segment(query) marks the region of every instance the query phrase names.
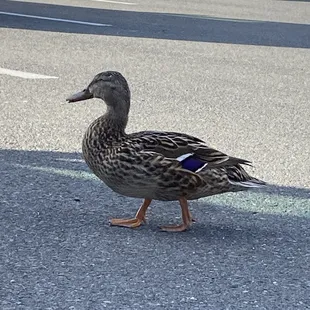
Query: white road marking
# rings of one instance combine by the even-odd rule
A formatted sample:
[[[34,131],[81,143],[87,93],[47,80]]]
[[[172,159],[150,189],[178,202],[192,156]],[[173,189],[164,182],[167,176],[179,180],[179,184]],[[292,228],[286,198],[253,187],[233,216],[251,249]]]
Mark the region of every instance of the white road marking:
[[[248,20],[238,19],[224,18],[208,16],[197,15],[183,14],[176,14],[166,13],[166,15],[178,17],[181,17],[195,19],[202,19],[220,21],[227,21],[245,23],[259,23],[263,21],[255,20]]]
[[[0,74],[7,75],[24,78],[27,79],[56,79],[59,77],[43,75],[32,73],[15,70],[13,70],[2,68],[0,66]]]
[[[57,161],[72,162],[77,163],[75,162],[80,163],[84,163],[86,162],[82,159],[69,159],[63,158],[60,158],[56,159]]]
[[[233,193],[225,194],[226,198],[224,200],[221,195],[211,196],[207,198],[203,198],[199,199],[198,204],[202,203],[204,204],[209,203],[217,205],[225,205],[234,209],[244,210],[248,212],[252,212],[255,211],[264,214],[283,214],[293,216],[301,216],[306,218],[310,218],[310,214],[308,211],[310,207],[309,198],[301,197],[282,196],[275,193],[261,192],[256,192],[248,192],[248,196],[253,203],[249,203],[249,199],[240,199],[240,197]],[[81,170],[62,169],[51,167],[44,167],[19,164],[12,164],[12,167],[28,169],[44,173],[59,175],[65,177],[69,177],[73,179],[78,179],[88,181],[92,181],[96,184],[103,184],[94,174]],[[256,204],[257,201],[264,202]]]
[[[30,18],[45,20],[48,20],[53,21],[70,23],[86,25],[104,27],[108,27],[113,26],[110,24],[105,24],[88,22],[75,20],[64,19],[47,17],[43,16],[30,15],[15,13],[10,12],[6,12],[0,11],[0,14],[5,15]]]
[[[117,4],[130,5],[137,5],[137,3],[125,2],[118,1],[106,0],[91,0],[94,1],[109,3]]]

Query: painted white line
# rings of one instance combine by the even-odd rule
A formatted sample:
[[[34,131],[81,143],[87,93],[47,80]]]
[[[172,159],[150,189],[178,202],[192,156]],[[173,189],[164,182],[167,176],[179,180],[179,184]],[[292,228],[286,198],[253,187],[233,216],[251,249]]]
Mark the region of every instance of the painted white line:
[[[195,19],[202,19],[220,21],[228,21],[244,23],[258,23],[262,21],[254,20],[246,20],[238,19],[224,18],[208,16],[195,15],[179,14],[173,14],[167,13],[166,15],[178,17],[181,17]]]
[[[2,68],[0,66],[0,74],[8,75],[12,76],[19,77],[27,79],[56,79],[59,77],[43,75],[32,73],[15,70],[13,70]]]
[[[117,4],[130,5],[137,5],[137,3],[123,2],[119,1],[105,0],[91,0],[94,1],[109,3]]]
[[[48,20],[53,21],[70,23],[86,25],[104,27],[108,27],[113,26],[110,24],[106,24],[87,22],[83,21],[73,20],[64,19],[54,18],[42,16],[30,15],[15,13],[10,12],[6,12],[0,11],[0,14],[5,15],[30,18],[45,20]]]
[[[55,159],[58,161],[70,162],[79,163],[84,163],[86,162],[82,159],[72,159],[60,158]]]

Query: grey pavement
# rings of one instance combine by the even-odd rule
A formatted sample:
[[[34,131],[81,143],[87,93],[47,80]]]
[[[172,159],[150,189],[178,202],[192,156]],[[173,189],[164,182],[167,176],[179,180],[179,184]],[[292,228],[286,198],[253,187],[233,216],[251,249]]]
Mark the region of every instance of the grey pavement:
[[[1,0],[0,5],[0,238],[0,309],[238,309],[310,309],[310,86],[310,1],[258,1],[236,0],[210,1],[124,1],[114,2],[77,0],[15,1]],[[139,229],[131,230],[108,226],[108,218],[133,216],[142,201],[116,195],[94,177],[81,159],[81,140],[88,123],[105,111],[104,104],[97,100],[73,104],[65,103],[65,97],[85,87],[95,74],[104,70],[119,70],[127,78],[132,90],[132,106],[128,131],[152,129],[180,131],[198,136],[224,152],[252,160],[255,167],[250,172],[272,184],[264,190],[205,198],[191,203],[191,209],[197,221],[189,232],[176,234],[159,232],[158,225],[181,221],[178,203],[154,202],[148,215],[148,223]],[[1,74],[1,68],[58,77],[54,79],[27,79]],[[1,12],[107,24],[112,26],[95,26],[1,14]]]

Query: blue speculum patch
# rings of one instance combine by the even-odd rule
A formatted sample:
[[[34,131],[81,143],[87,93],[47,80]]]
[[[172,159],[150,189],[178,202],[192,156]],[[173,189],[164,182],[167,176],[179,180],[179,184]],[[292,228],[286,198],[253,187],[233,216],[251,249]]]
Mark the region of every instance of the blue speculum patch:
[[[191,171],[194,172],[203,167],[206,163],[194,157],[194,155],[191,155],[181,160],[180,162],[183,168]]]

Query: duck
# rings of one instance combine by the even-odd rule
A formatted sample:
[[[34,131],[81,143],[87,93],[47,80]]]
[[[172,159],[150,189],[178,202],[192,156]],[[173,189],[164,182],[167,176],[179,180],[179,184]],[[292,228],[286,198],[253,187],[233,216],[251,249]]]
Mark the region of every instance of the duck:
[[[170,232],[180,232],[188,230],[195,221],[189,209],[188,201],[210,196],[230,192],[237,192],[265,186],[265,182],[249,175],[242,166],[251,165],[250,161],[228,155],[214,148],[208,146],[203,140],[184,133],[165,131],[144,131],[127,134],[125,130],[127,125],[131,101],[131,94],[127,80],[119,71],[105,71],[96,75],[85,89],[70,96],[66,100],[70,102],[76,102],[96,98],[102,99],[106,105],[106,112],[91,123],[85,133],[82,143],[82,152],[85,162],[96,176],[115,192],[124,196],[144,199],[142,204],[133,218],[114,218],[110,220],[110,225],[131,228],[136,228],[146,222],[146,212],[152,200],[167,201],[178,201],[181,208],[182,220],[180,224],[162,226],[160,230]]]

